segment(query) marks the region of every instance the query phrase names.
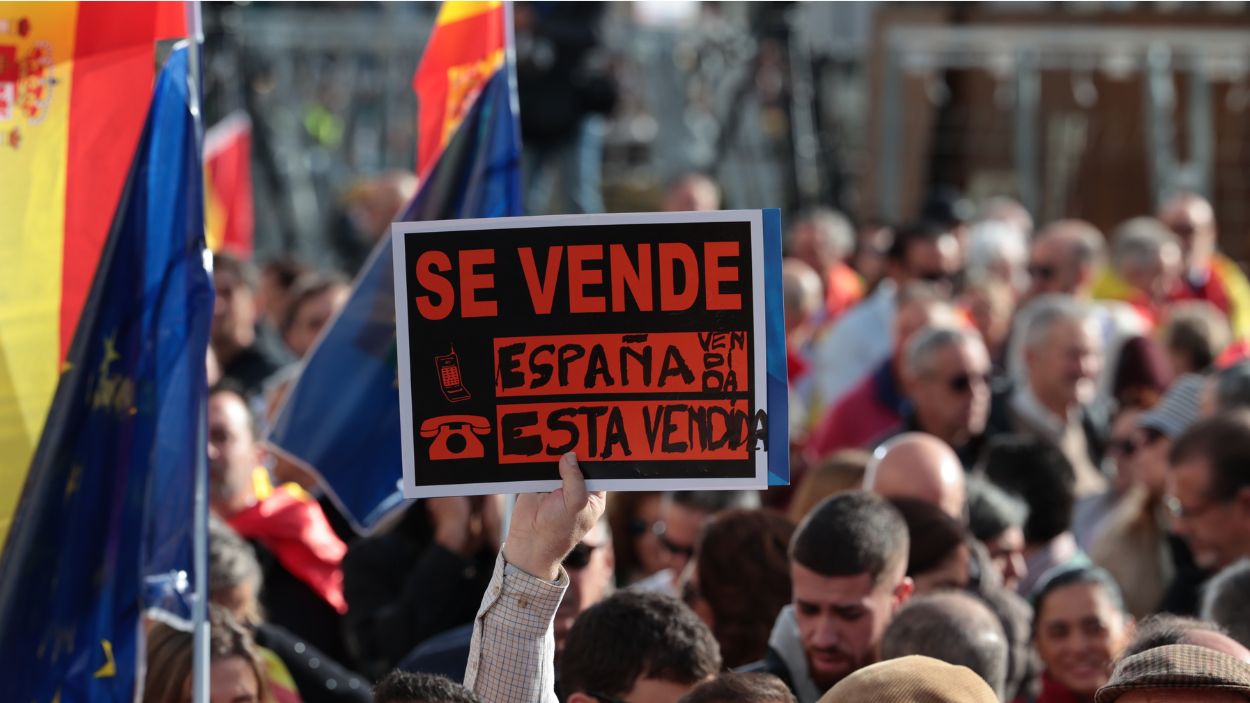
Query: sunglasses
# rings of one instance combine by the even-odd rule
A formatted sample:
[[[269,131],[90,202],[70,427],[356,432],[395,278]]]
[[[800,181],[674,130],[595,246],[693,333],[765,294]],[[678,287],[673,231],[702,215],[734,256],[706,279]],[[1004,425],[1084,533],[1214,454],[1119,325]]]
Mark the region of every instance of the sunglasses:
[[[1058,270],[1056,266],[1048,265],[1031,265],[1027,267],[1027,271],[1031,278],[1043,281],[1050,280],[1057,276]]]
[[[566,570],[579,570],[585,568],[589,563],[594,550],[600,545],[592,545],[584,543],[578,543],[563,560],[562,564]]]
[[[980,386],[988,386],[991,377],[987,374],[973,374],[963,373],[950,378],[946,382],[949,389],[954,392],[959,393],[966,393],[971,391],[975,385]]]
[[[936,285],[949,284],[956,280],[955,275],[942,271],[929,271],[927,272],[921,272],[917,273],[916,278],[927,283]]]
[[[1139,443],[1132,437],[1124,437],[1120,438],[1112,438],[1108,443],[1108,451],[1114,455],[1126,458],[1131,458],[1139,448]]]
[[[666,525],[662,522],[657,522],[654,527],[654,533],[661,546],[671,554],[683,556],[687,559],[693,558],[695,551],[693,546],[680,545],[673,542],[666,536]]]

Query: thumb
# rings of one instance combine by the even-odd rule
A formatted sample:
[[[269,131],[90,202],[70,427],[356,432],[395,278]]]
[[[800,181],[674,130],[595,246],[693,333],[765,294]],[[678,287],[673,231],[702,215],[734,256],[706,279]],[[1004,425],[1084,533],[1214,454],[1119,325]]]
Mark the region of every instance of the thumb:
[[[580,469],[575,453],[569,452],[562,456],[559,462],[559,469],[566,506],[574,511],[580,510],[587,502],[588,498],[584,476]]]

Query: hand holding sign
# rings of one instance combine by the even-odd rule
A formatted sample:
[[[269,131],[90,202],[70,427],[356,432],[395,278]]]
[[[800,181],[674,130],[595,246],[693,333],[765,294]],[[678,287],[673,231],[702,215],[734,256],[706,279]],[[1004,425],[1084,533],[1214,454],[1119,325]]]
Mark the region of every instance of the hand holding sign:
[[[517,498],[503,552],[506,561],[533,576],[549,580],[558,579],[560,562],[597,523],[605,510],[606,498],[604,491],[589,492],[575,455],[570,452],[560,458],[559,467],[562,485],[553,492],[520,494]]]

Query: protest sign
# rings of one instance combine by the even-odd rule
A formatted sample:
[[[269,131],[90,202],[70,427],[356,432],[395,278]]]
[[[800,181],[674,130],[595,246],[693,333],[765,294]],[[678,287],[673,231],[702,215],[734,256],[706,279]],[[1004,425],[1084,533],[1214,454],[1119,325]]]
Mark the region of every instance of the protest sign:
[[[780,220],[775,210],[719,212],[535,217],[396,223],[392,228],[405,496],[416,497],[552,490],[558,486],[557,458],[574,450],[593,490],[760,489],[788,481],[785,368],[780,296]]]

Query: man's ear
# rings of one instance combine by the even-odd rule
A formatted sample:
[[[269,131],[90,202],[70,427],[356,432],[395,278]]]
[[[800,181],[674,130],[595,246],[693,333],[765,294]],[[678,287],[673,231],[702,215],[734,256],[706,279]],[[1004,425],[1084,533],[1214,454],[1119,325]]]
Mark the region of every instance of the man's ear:
[[[1250,521],[1250,486],[1244,486],[1239,488],[1234,498],[1234,500],[1243,519]]]
[[[565,702],[566,703],[599,703],[597,700],[587,695],[580,692],[569,694]]]
[[[903,578],[894,589],[894,596],[896,609],[904,605],[914,592],[915,588],[914,582],[911,577],[905,576]]]

